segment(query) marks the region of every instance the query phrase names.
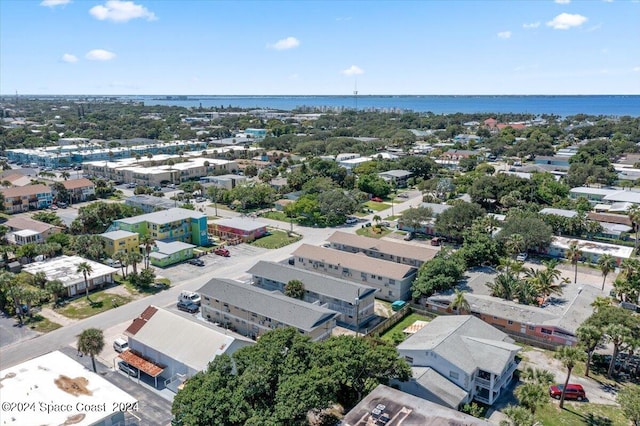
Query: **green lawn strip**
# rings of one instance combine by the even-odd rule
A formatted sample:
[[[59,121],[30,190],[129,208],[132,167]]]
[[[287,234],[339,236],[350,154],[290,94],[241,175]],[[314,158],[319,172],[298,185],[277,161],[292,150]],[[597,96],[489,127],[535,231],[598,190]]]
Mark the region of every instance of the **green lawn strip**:
[[[383,227],[380,232],[374,232],[373,228],[375,228],[372,226],[370,227],[364,227],[356,230],[356,234],[362,236],[364,236],[374,238],[380,238],[391,233],[391,230]]]
[[[629,422],[622,413],[620,407],[611,405],[594,404],[586,402],[565,402],[565,407],[561,410],[555,401],[540,408],[536,411],[535,419],[539,421],[546,426],[573,426],[596,425],[628,426]]]
[[[390,204],[383,203],[377,202],[369,201],[364,204],[366,207],[371,209],[375,211],[380,211],[388,209],[391,207]]]
[[[141,294],[146,295],[150,295],[155,294],[163,290],[170,288],[170,280],[165,278],[160,278],[155,280],[156,283],[161,283],[164,285],[152,285],[146,288],[139,287],[134,285],[135,284],[130,283],[128,279],[124,279],[121,275],[117,274],[114,277],[114,281],[119,284],[123,285],[131,295],[135,296]]]
[[[26,319],[25,324],[30,328],[38,332],[45,333],[55,330],[61,327],[61,325],[50,320],[38,314],[36,314],[31,317]]]
[[[261,216],[265,218],[286,222],[290,222],[290,219],[285,213],[277,211],[270,211],[262,214]]]
[[[128,303],[133,299],[131,298],[116,294],[107,293],[103,290],[98,292],[90,293],[91,305],[84,296],[77,299],[71,302],[66,306],[58,310],[59,313],[69,318],[76,319],[83,319]]]
[[[399,322],[394,326],[385,332],[381,337],[382,340],[393,343],[398,341],[394,337],[401,335],[403,335],[403,330],[418,320],[429,321],[432,319],[418,314],[412,313]]]
[[[271,235],[265,236],[254,241],[249,244],[251,245],[263,248],[271,249],[275,249],[283,247],[297,241],[301,239],[302,237],[298,235],[289,236],[287,232],[280,230],[271,230]]]

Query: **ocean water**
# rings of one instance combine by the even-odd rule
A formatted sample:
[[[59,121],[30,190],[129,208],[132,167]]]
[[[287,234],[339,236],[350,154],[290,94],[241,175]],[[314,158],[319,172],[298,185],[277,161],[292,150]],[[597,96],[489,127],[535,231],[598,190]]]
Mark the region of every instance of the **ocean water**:
[[[429,112],[436,114],[467,113],[510,113],[553,114],[563,117],[578,114],[617,116],[640,116],[640,95],[534,96],[360,96],[356,97],[352,96],[206,96],[142,96],[129,98],[142,101],[147,105],[164,105],[208,108],[212,107],[267,108],[289,111],[304,106],[331,109],[344,109]]]

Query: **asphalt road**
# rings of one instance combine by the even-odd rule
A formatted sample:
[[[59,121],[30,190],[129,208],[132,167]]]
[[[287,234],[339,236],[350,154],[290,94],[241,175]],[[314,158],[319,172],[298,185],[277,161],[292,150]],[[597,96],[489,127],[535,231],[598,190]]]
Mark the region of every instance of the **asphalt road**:
[[[336,229],[332,228],[314,228],[294,226],[294,231],[303,235],[303,240],[279,249],[260,252],[253,252],[229,258],[230,262],[216,262],[216,268],[205,268],[205,272],[195,269],[187,274],[188,278],[173,282],[171,289],[146,297],[45,334],[33,339],[7,345],[0,348],[0,370],[55,350],[63,348],[76,340],[77,336],[85,329],[93,327],[105,329],[135,318],[149,305],[165,306],[175,302],[180,292],[184,290],[195,291],[213,277],[234,279],[246,277],[246,271],[260,260],[281,261],[288,258],[293,251],[303,243],[317,245],[325,241]],[[418,191],[413,191],[414,198],[393,205],[395,215],[410,207],[416,207],[421,201]],[[287,230],[289,226],[282,222],[260,218],[256,219]],[[370,220],[375,214],[385,217],[391,215],[391,206],[389,209],[369,215],[362,220]],[[237,216],[235,212],[219,209],[219,215],[228,217]],[[344,232],[355,232],[359,225],[339,227]],[[213,214],[213,207],[205,207],[207,214]]]

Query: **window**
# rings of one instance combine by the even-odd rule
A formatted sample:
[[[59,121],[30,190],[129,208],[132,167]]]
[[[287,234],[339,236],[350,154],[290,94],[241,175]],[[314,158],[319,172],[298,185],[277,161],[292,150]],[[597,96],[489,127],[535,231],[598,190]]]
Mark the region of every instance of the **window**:
[[[408,356],[405,356],[405,358],[406,362],[412,365],[413,363],[413,358]]]
[[[391,285],[395,285],[395,283],[396,283],[394,279],[389,279],[389,284]]]
[[[531,325],[530,326],[529,324],[528,329],[532,331],[535,330],[535,326]]]
[[[541,333],[549,335],[552,335],[553,334],[552,330],[547,329],[543,328],[541,328]]]
[[[459,374],[457,372],[451,371],[449,373],[449,377],[452,379],[457,380],[459,378]]]
[[[513,323],[513,321],[509,320],[508,323],[510,325],[514,324]]]

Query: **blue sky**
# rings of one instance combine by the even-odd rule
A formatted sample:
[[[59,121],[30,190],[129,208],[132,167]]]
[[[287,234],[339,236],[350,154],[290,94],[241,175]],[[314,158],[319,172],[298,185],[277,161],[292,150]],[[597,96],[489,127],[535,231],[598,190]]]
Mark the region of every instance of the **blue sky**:
[[[432,1],[216,1],[164,0],[160,1],[80,0],[1,0],[0,5],[0,94],[45,94],[188,94],[233,95],[351,95],[356,83],[361,95],[403,94],[640,94],[640,0]]]

